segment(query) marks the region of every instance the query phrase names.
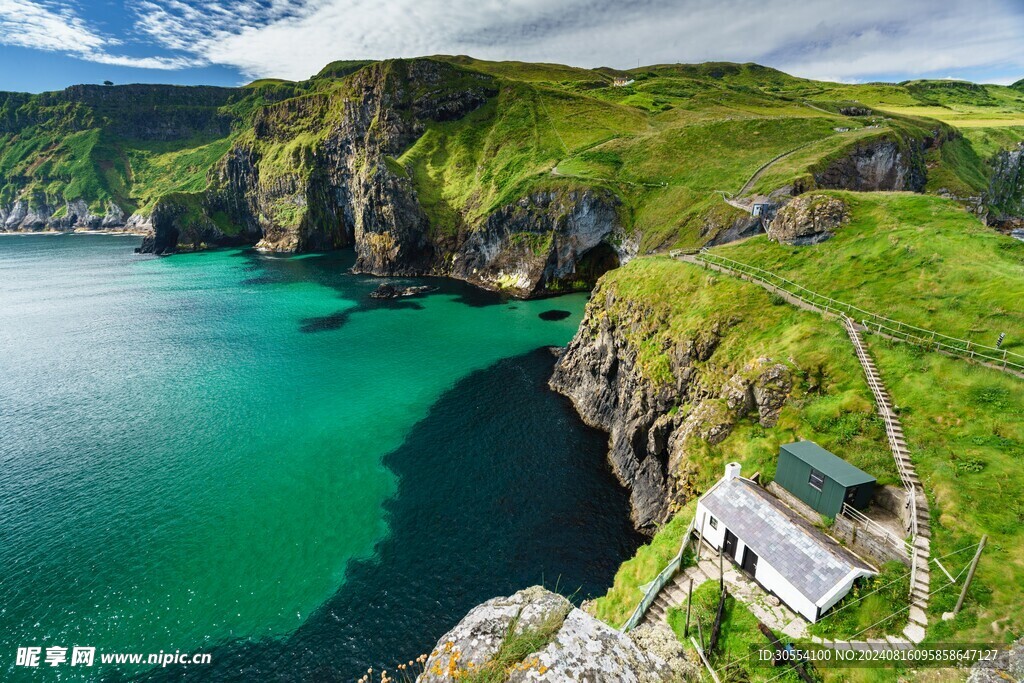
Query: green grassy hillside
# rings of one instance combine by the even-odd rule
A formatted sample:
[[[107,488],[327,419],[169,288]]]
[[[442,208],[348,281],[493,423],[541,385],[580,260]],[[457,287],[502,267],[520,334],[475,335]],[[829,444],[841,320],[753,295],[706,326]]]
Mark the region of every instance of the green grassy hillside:
[[[987,185],[991,155],[1024,139],[1024,93],[1018,89],[949,82],[918,81],[899,84],[844,85],[806,80],[754,64],[655,65],[625,72],[517,62],[487,62],[465,57],[431,57],[457,67],[442,88],[458,88],[467,75],[480,72],[492,78],[496,93],[483,108],[460,120],[432,123],[393,160],[394,168],[410,175],[433,229],[443,233],[475,225],[496,208],[544,187],[585,186],[609,189],[621,199],[626,227],[640,230],[643,251],[702,244],[743,214],[724,203],[722,193],[737,193],[764,164],[783,156],[764,171],[750,190],[765,193],[809,177],[855,147],[882,139],[923,141],[937,135],[952,141],[928,154],[928,190],[978,195]],[[333,62],[307,82],[260,80],[238,89],[155,86],[81,86],[43,95],[0,94],[0,205],[18,199],[55,206],[79,198],[98,210],[110,200],[130,211],[148,212],[161,195],[200,192],[231,145],[251,138],[256,121],[285,121],[281,112],[290,112],[290,123],[260,153],[270,160],[264,170],[283,177],[307,170],[326,131],[361,94],[348,86],[372,62]],[[612,86],[617,73],[634,80],[626,87]],[[962,139],[950,125],[965,128]]]
[[[848,203],[852,220],[837,231],[836,237],[816,246],[796,247],[773,243],[764,236],[714,249],[716,253],[775,272],[807,288],[871,311],[906,323],[989,346],[994,345],[1000,333],[1007,333],[1003,348],[1024,354],[1024,309],[1019,305],[1024,296],[1024,243],[992,231],[953,201],[931,196],[902,193],[861,193],[829,192]]]

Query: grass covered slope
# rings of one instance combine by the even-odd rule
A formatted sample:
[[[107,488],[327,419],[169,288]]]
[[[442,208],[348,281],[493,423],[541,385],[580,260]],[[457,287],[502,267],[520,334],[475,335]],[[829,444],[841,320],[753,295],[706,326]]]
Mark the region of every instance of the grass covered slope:
[[[205,187],[206,173],[228,149],[241,90],[222,88],[132,85],[128,86],[75,86],[62,92],[33,95],[0,92],[0,205],[22,198],[34,206],[44,204],[52,206],[80,199],[100,213],[109,201],[129,212],[148,206],[162,194]]]
[[[675,340],[705,337],[717,326],[725,331],[710,361],[697,364],[697,386],[719,386],[752,359],[766,357],[789,364],[796,378],[795,388],[775,427],[766,428],[745,419],[724,441],[716,445],[703,444],[698,451],[689,453],[697,490],[705,490],[719,478],[726,462],[739,461],[748,475],[759,471],[769,479],[773,478],[779,445],[801,439],[813,440],[876,476],[883,484],[896,481],[895,467],[885,444],[884,430],[875,415],[870,393],[841,325],[773,300],[762,288],[665,257],[646,257],[605,275],[594,295],[595,300],[612,290],[618,302],[606,315],[612,319],[632,320],[630,311],[645,306],[644,324],[628,324],[626,335],[644,375],[658,386],[671,384],[669,352]]]
[[[869,345],[903,424],[915,466],[928,495],[932,513],[932,554],[960,579],[982,534],[989,535],[989,543],[970,591],[966,609],[952,622],[940,618],[955,605],[960,584],[949,587],[941,570],[934,572],[928,638],[933,641],[976,639],[1010,640],[1024,631],[1020,606],[1024,577],[1024,399],[1019,378],[963,361],[868,335]],[[906,322],[991,344],[1000,331],[1007,332],[1006,347],[1021,353],[1024,317],[1019,303],[1024,293],[1024,244],[988,230],[956,204],[939,198],[920,195],[831,193],[849,203],[853,219],[825,243],[803,247],[781,246],[761,237],[717,250],[729,257],[766,268],[810,288]]]
[[[832,193],[849,205],[851,220],[831,239],[818,245],[797,247],[771,242],[763,236],[715,249],[715,253],[777,273],[811,290],[903,322],[986,345],[994,345],[1000,333],[1007,333],[1003,348],[1024,354],[1024,268],[1024,243],[992,231],[956,203],[938,197],[903,193]]]
[[[993,370],[872,337],[870,345],[882,377],[900,413],[914,463],[928,493],[932,512],[932,556],[939,557],[961,551],[941,561],[956,577],[969,562],[982,533],[990,536],[963,612],[952,622],[941,621],[941,614],[954,608],[962,583],[937,591],[929,604],[933,620],[927,634],[932,642],[977,640],[1005,642],[1024,633],[1024,611],[1019,607],[1024,599],[1024,394],[1021,380]],[[933,590],[938,589],[945,575],[932,571]]]

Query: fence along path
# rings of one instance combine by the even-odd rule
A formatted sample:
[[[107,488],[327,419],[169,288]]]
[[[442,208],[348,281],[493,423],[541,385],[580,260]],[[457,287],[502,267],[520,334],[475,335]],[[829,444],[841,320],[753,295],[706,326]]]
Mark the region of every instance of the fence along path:
[[[891,400],[880,378],[876,367],[861,338],[861,333],[868,324],[857,325],[847,311],[859,312],[868,316],[896,324],[896,331],[903,325],[814,292],[767,271],[701,250],[695,253],[673,253],[676,258],[753,282],[803,309],[826,315],[838,316],[844,324],[875,400],[877,410],[885,424],[887,439],[902,482],[908,493],[909,514],[912,538],[911,549],[911,582],[909,623],[903,633],[906,638],[915,643],[923,640],[927,623],[927,609],[930,581],[930,516],[925,492],[910,457],[902,427],[892,407]],[[907,330],[927,331],[905,326]]]
[[[1007,350],[945,335],[935,331],[906,324],[816,292],[769,271],[703,250],[697,251],[675,251],[670,254],[681,260],[722,272],[750,281],[802,308],[828,315],[840,316],[845,315],[856,321],[860,329],[891,339],[908,343],[947,355],[966,359],[1024,379],[1024,356]]]

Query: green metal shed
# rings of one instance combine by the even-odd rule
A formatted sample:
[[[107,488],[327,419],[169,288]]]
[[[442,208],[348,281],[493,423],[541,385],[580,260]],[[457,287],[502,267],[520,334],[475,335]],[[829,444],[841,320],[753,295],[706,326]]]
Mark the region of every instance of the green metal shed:
[[[870,504],[876,479],[811,441],[802,441],[781,446],[775,479],[778,484],[822,514],[834,518],[841,510],[844,502],[858,509],[864,509]]]

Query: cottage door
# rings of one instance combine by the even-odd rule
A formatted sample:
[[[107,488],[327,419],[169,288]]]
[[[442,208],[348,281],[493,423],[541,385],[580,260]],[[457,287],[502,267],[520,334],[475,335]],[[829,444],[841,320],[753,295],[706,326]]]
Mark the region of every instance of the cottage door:
[[[723,554],[735,561],[735,557],[737,544],[737,537],[732,532],[727,529],[725,532],[725,536],[723,546]]]
[[[749,547],[745,549],[742,565],[742,569],[752,577],[756,576],[756,572],[758,560],[758,557]]]

